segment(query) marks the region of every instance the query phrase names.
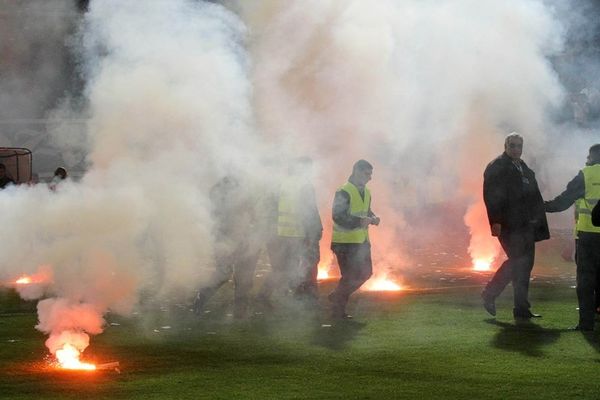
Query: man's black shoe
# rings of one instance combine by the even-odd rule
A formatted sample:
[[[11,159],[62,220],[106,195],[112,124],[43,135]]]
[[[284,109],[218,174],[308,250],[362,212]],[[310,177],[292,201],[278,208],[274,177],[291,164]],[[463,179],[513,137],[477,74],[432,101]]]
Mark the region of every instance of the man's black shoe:
[[[569,330],[573,331],[590,332],[591,332],[595,329],[592,327],[588,327],[580,325],[577,325],[577,326],[569,328]]]
[[[484,308],[490,315],[495,316],[496,316],[496,311],[495,300],[489,296],[488,296],[484,293],[482,293],[481,296],[483,300],[483,304]]]
[[[541,318],[542,316],[543,315],[530,312],[532,311],[526,310],[528,311],[524,311],[516,312],[518,311],[513,311],[513,315],[515,319],[522,319]]]

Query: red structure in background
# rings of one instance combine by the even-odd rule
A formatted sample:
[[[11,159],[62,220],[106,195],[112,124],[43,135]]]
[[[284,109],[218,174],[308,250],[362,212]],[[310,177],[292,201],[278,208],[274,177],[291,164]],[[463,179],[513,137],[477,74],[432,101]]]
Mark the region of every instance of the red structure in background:
[[[8,175],[18,184],[31,182],[32,177],[32,153],[29,149],[23,148],[14,148],[0,147],[0,162],[5,165]]]

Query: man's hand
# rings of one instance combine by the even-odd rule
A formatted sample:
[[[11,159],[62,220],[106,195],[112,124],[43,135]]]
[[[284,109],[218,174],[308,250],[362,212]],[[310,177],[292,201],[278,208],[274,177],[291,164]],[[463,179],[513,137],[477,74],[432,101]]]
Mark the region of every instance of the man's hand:
[[[366,228],[370,225],[379,225],[380,221],[380,218],[378,217],[362,217],[360,223],[361,228]]]
[[[501,230],[501,224],[497,223],[493,223],[491,227],[491,232],[493,237],[497,237],[500,236]]]

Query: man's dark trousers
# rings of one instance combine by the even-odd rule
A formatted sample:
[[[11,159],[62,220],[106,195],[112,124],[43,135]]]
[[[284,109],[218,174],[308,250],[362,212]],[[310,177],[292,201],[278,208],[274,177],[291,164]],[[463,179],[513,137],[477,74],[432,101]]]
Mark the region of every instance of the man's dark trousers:
[[[529,315],[530,304],[528,300],[528,291],[531,272],[534,264],[535,254],[535,239],[533,227],[526,227],[521,230],[504,234],[502,232],[499,238],[500,243],[508,258],[499,268],[492,279],[487,285],[484,291],[484,296],[494,299],[500,295],[509,282],[512,282],[514,293],[514,308],[513,312],[516,317]]]
[[[351,294],[361,287],[372,275],[371,246],[369,242],[365,242],[361,244],[341,244],[333,243],[332,249],[336,256],[341,274],[341,278],[336,288],[330,295],[330,299],[334,304],[334,313],[340,314],[345,312],[345,308]]]
[[[588,329],[593,329],[594,325],[595,309],[596,308],[595,295],[597,278],[600,271],[600,233],[583,232],[579,232],[577,243],[577,294],[579,305],[579,326]]]

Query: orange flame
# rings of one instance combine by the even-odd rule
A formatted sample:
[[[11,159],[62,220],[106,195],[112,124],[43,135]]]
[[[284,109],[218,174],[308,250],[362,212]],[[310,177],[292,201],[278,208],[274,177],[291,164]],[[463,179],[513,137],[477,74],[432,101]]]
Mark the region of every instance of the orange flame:
[[[324,280],[329,279],[329,274],[327,269],[323,268],[319,268],[317,276],[317,280]]]
[[[473,270],[476,271],[489,271],[491,270],[491,266],[493,259],[485,259],[482,258],[478,259],[474,259],[473,264]]]
[[[28,275],[23,275],[15,281],[15,284],[22,285],[29,284],[33,282],[31,278],[32,277],[26,276]]]
[[[469,228],[471,236],[470,244],[468,250],[473,261],[473,270],[478,271],[490,271],[492,262],[498,257],[500,250],[500,246],[496,238],[491,235],[485,207],[482,198],[477,202],[470,206],[464,218],[466,224]]]
[[[366,282],[362,289],[366,291],[400,291],[404,288],[401,285],[387,278],[387,276],[380,276],[382,277],[377,277]]]
[[[58,361],[60,368],[72,370],[96,370],[96,366],[93,364],[80,362],[80,358],[81,354],[80,351],[70,344],[67,343],[60,349],[56,351],[56,357]]]
[[[318,265],[318,269],[317,280],[326,280],[331,279],[336,277],[336,274],[332,272],[333,253],[329,250],[323,251],[322,249],[321,254],[321,259]]]
[[[53,276],[51,267],[47,265],[41,265],[35,273],[30,275],[26,274],[23,274],[17,279],[13,282],[16,285],[41,284],[51,283],[53,279]]]

